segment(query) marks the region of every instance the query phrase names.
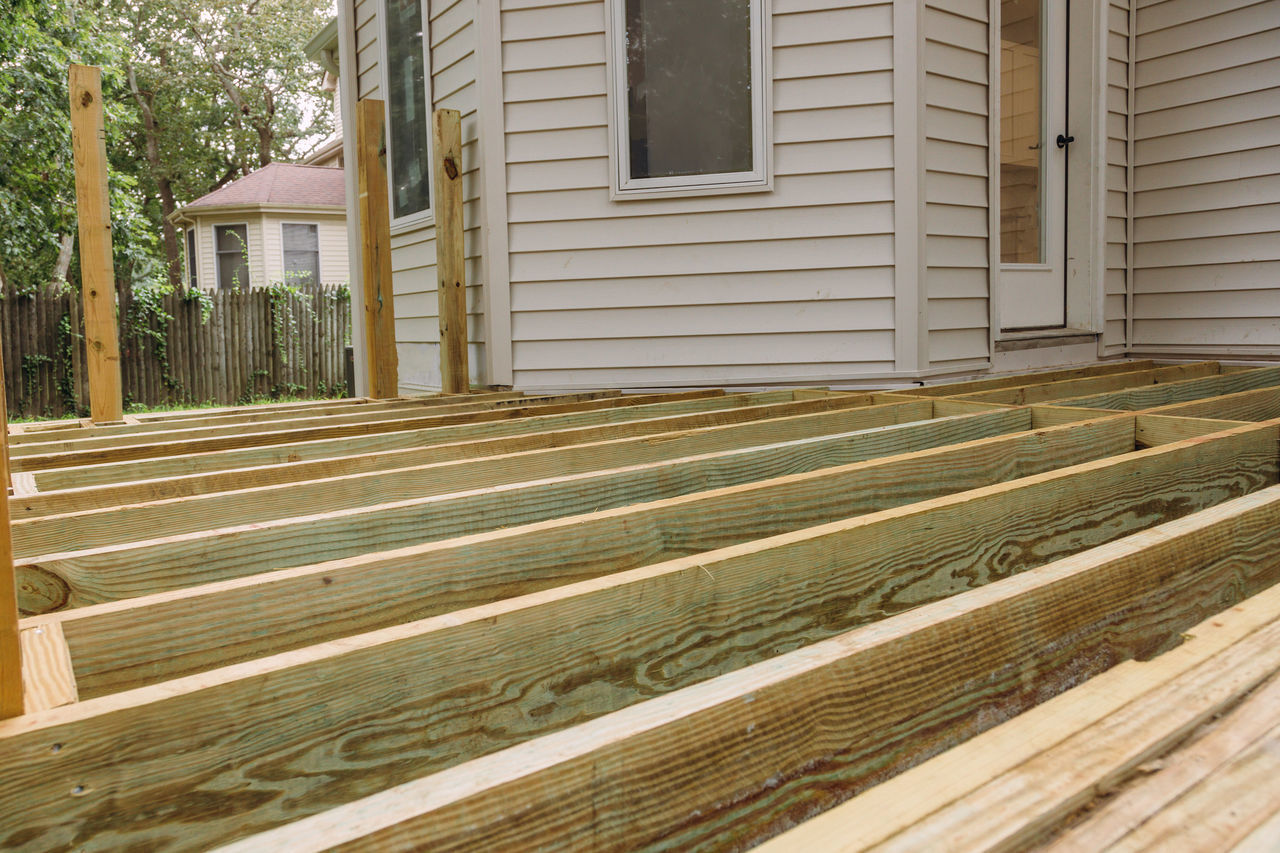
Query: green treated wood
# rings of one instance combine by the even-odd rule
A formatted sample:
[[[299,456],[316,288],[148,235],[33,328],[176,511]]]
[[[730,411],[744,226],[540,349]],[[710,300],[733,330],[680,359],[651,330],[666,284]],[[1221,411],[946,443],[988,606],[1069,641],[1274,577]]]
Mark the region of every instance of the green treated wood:
[[[1188,617],[1222,605],[1222,586],[1165,558],[1135,579],[1089,571],[1089,582],[1024,599],[1015,595],[1062,573],[1011,579],[1016,573],[1276,481],[1275,428],[1254,426],[1224,436],[1157,448],[625,573],[45,712],[35,719],[0,724],[0,814],[23,815],[0,845],[20,836],[44,847],[96,843],[203,848],[317,812],[629,706],[643,719],[656,708],[675,712],[675,731],[659,720],[626,733],[661,732],[623,761],[594,738],[590,722],[533,746],[559,756],[592,742],[586,777],[640,785],[622,798],[599,786],[578,808],[562,788],[546,815],[553,824],[604,809],[595,838],[608,847],[651,841],[651,797],[703,815],[662,825],[672,846],[689,848],[743,819],[754,829],[779,806],[796,807],[797,786],[848,785],[847,774],[862,778],[904,760],[915,761],[1125,658],[1146,656],[1174,641]],[[1275,560],[1224,570],[1226,588],[1237,592],[1271,581]],[[909,608],[901,620],[829,644],[822,639]],[[947,601],[928,613],[920,606],[998,579],[981,598]],[[548,826],[523,818],[515,828],[507,810],[500,824],[528,841]],[[455,797],[488,777],[467,769],[471,782],[435,788]],[[854,743],[863,763],[822,762]],[[490,847],[488,811],[468,840]],[[698,683],[768,660],[727,682]],[[67,779],[84,780],[80,796],[67,797]],[[642,758],[665,772],[635,772]],[[597,727],[616,734],[615,719],[606,716]],[[518,761],[527,775],[539,762]]]
[[[634,407],[637,420],[468,441],[457,441],[388,451],[247,468],[155,480],[146,480],[27,495],[9,502],[15,518],[29,518],[242,489],[403,468],[434,463],[609,440],[828,411],[866,408],[865,398],[855,396],[794,402],[771,402],[773,395],[728,396],[688,402],[703,404],[688,413],[677,415],[641,411],[649,407]]]
[[[173,535],[390,503],[435,495],[651,463],[711,453],[734,452],[749,447],[810,438],[925,419],[931,414],[932,401],[917,402],[784,417],[692,430],[495,455],[478,459],[461,459],[291,483],[255,486],[254,472],[242,472],[242,487],[228,492],[176,498],[21,520],[12,525],[15,554],[23,557],[145,540],[158,530]]]
[[[1139,411],[1170,404],[1213,397],[1280,385],[1280,367],[1270,367],[1216,376],[1188,380],[1144,388],[1076,397],[1060,401],[1060,405]]]
[[[1263,421],[1280,419],[1280,388],[1262,388],[1244,391],[1187,402],[1170,404],[1149,409],[1149,413],[1194,418],[1212,418],[1247,421]]]
[[[1136,435],[1138,446],[1149,447],[1172,443],[1194,437],[1208,435],[1243,426],[1248,422],[1175,417],[1158,415],[1140,414],[1136,416]]]
[[[1020,411],[999,412],[885,427],[523,483],[517,483],[315,515],[170,536],[164,538],[47,555],[16,563],[24,593],[19,605],[29,614],[132,597],[272,570],[477,533],[505,525],[512,526],[654,500],[968,440],[1023,428],[1028,416]]]
[[[1023,432],[753,483],[425,545],[385,555],[368,555],[28,619],[24,628],[59,624],[70,646],[80,695],[86,698],[175,678],[223,665],[509,598],[692,554],[696,554],[1131,451],[1133,425],[1122,418],[1036,433]]]
[[[1020,405],[1050,402],[1079,396],[1218,375],[1220,368],[1217,362],[1200,362],[1133,372],[1038,383],[965,395],[960,398],[969,401]]]
[[[786,392],[771,392],[766,395],[699,394],[654,402],[549,414],[532,414],[518,419],[477,422],[473,419],[459,418],[457,423],[372,435],[290,442],[258,447],[201,452],[176,456],[79,466],[72,469],[37,471],[33,473],[40,491],[54,491],[113,483],[163,479],[270,465],[292,464],[346,456],[406,450],[443,443],[543,432],[559,429],[634,421],[670,415],[739,407],[749,400],[753,405],[786,400]]]
[[[926,385],[902,390],[906,393],[922,396],[952,396],[976,393],[1037,383],[1041,383],[1109,375],[1116,373],[1129,373],[1156,368],[1153,360],[1123,360],[1078,368],[1069,368],[1042,372],[1009,374],[973,380]]]

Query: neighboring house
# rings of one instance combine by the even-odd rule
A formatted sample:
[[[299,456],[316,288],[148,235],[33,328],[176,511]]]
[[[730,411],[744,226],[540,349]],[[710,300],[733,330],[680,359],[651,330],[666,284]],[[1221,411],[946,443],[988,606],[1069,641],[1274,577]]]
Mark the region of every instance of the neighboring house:
[[[258,286],[280,281],[337,284],[349,281],[344,176],[339,168],[273,163],[208,194],[175,211],[171,218],[183,235],[187,285],[207,289]]]
[[[358,97],[387,101],[395,302],[402,385],[416,390],[440,384],[427,120],[431,108],[452,107],[463,114],[471,363],[476,381],[525,389],[791,383],[907,384],[952,375],[1080,363],[1127,355],[1275,359],[1280,344],[1280,0],[584,0],[340,0],[336,39],[341,99],[348,116]],[[355,130],[344,134],[351,188]]]

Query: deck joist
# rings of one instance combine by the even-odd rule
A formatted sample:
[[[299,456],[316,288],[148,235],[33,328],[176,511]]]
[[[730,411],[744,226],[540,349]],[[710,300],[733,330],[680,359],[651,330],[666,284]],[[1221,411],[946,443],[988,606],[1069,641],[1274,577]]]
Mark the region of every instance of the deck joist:
[[[27,713],[0,722],[0,847],[7,849],[521,849],[545,846],[665,849],[1031,849],[1159,848],[1185,820],[1199,820],[1202,849],[1266,844],[1280,837],[1280,802],[1274,784],[1280,714],[1280,369],[1130,361],[885,392],[808,389],[526,396],[513,392],[165,413],[113,425],[27,424],[10,435],[12,532]],[[1214,808],[1234,797],[1248,820],[1223,830]]]

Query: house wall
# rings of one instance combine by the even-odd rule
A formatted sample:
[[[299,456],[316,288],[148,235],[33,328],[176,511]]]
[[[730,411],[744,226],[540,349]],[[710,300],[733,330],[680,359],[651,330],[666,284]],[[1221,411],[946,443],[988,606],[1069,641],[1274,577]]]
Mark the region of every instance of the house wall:
[[[922,17],[923,41],[925,121],[924,176],[926,251],[925,287],[928,315],[928,352],[931,367],[960,369],[985,362],[989,354],[990,293],[989,246],[989,5],[987,0],[928,0]]]
[[[1130,0],[1110,0],[1107,10],[1106,63],[1106,169],[1103,330],[1102,341],[1104,354],[1110,355],[1123,352],[1127,341],[1128,243],[1128,182],[1129,142]]]
[[[500,6],[514,375],[518,387],[638,386],[826,379],[891,371],[894,367],[892,4],[838,0],[773,0],[774,190],[768,192],[683,198],[610,200],[605,3],[555,0],[504,0]]]
[[[1174,0],[1139,2],[1136,9],[1134,261],[1134,348],[1138,352],[1280,354],[1280,0]]]
[[[467,230],[465,247],[467,287],[469,360],[472,381],[484,384],[483,318],[478,206],[479,192],[479,157],[477,149],[475,38],[475,0],[429,0],[429,34],[433,109],[456,109],[462,114],[464,215]],[[433,224],[392,231],[392,264],[400,386],[408,392],[440,387],[439,331],[435,237]],[[382,98],[383,75],[380,39],[380,0],[355,0],[358,98]]]

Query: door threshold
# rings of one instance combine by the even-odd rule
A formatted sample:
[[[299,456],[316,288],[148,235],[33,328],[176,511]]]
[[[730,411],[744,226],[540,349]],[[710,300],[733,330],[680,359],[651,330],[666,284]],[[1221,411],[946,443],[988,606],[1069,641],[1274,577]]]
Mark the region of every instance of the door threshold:
[[[995,343],[996,352],[1002,352],[1049,347],[1055,347],[1094,343],[1099,339],[1099,333],[1077,328],[1051,328],[1043,329],[1009,330],[1001,332]]]

